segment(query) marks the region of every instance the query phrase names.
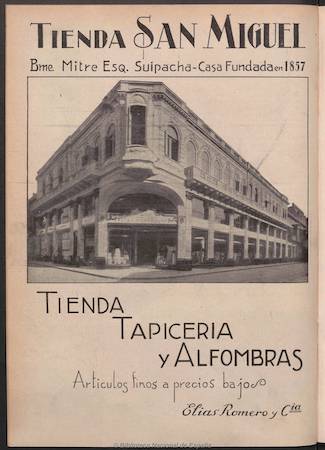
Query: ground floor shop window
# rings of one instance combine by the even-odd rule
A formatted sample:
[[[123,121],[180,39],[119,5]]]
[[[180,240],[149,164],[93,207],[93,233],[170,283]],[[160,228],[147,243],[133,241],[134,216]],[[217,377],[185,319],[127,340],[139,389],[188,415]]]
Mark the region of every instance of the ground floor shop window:
[[[147,226],[149,227],[129,227],[121,228],[109,227],[108,231],[109,235],[109,246],[107,260],[107,264],[116,266],[139,265],[149,265],[168,266],[176,264],[176,248],[177,238],[176,229],[165,229]]]
[[[276,258],[280,258],[281,256],[281,245],[280,243],[276,243]]]
[[[274,242],[269,242],[269,258],[274,258],[275,254],[274,253]]]
[[[196,229],[192,229],[192,264],[194,265],[203,264],[206,260],[208,232],[203,230]]]
[[[234,259],[235,263],[237,263],[241,262],[244,256],[244,245],[243,238],[240,236],[235,236],[234,239]]]
[[[264,240],[260,240],[260,257],[261,259],[265,259],[266,257],[266,241]]]
[[[215,233],[214,238],[214,258],[215,262],[221,264],[225,262],[227,258],[227,254],[228,242],[227,236],[220,233]]]
[[[248,248],[248,256],[251,261],[253,261],[255,259],[256,255],[256,239],[250,238],[249,237]]]
[[[130,229],[110,229],[109,232],[109,246],[107,260],[108,265],[128,265],[131,263],[132,253],[132,240],[133,236]]]
[[[84,227],[84,257],[86,261],[91,262],[94,260],[95,256],[95,230],[94,226]]]

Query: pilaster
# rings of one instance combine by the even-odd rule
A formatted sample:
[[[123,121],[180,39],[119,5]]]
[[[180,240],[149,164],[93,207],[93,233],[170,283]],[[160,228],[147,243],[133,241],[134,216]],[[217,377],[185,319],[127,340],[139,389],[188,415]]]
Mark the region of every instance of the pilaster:
[[[234,215],[233,211],[229,211],[231,212],[228,212],[229,216],[229,231],[228,240],[227,259],[229,261],[233,261],[234,259]]]
[[[260,222],[258,219],[257,223],[256,236],[256,246],[255,259],[260,259]]]

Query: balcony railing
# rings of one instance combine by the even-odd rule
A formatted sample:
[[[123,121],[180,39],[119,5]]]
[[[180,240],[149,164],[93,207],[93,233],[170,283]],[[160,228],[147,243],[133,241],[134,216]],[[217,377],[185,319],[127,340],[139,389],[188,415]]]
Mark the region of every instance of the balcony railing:
[[[49,205],[54,202],[59,202],[63,200],[80,192],[86,188],[94,184],[98,180],[99,176],[98,167],[98,163],[95,161],[83,167],[74,175],[72,175],[69,179],[35,201],[32,206],[33,210],[42,208],[46,208]]]
[[[208,174],[196,167],[190,166],[185,169],[186,181],[187,185],[190,187],[211,195],[216,196],[221,200],[226,201],[230,206],[239,207],[240,209],[251,210],[257,212],[265,217],[269,217],[278,222],[283,226],[288,225],[287,220],[264,208],[258,203],[239,192],[235,191],[230,192],[225,183],[215,177]]]

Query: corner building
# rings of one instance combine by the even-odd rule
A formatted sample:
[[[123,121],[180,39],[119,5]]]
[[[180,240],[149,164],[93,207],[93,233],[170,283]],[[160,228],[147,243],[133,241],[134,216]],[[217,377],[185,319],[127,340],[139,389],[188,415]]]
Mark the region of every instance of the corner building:
[[[67,262],[91,263],[100,261],[108,266],[152,264],[187,269],[196,264],[231,264],[265,261],[281,261],[298,254],[295,241],[289,239],[291,227],[288,217],[288,198],[282,194],[208,126],[176,95],[161,82],[120,81],[105,97],[95,110],[61,146],[37,173],[37,192],[29,201],[29,258]]]

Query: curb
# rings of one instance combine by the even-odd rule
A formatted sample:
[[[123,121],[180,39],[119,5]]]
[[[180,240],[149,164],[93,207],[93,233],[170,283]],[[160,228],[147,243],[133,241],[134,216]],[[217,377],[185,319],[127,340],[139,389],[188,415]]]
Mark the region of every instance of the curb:
[[[105,275],[98,273],[92,273],[76,269],[72,269],[68,267],[59,266],[51,264],[46,264],[46,267],[52,267],[60,270],[64,270],[85,275],[99,277],[104,279],[127,281],[131,282],[134,281],[144,281],[148,283],[153,282],[151,281],[158,282],[162,279],[174,279],[205,275],[215,273],[223,273],[236,272],[246,270],[253,270],[257,268],[261,268],[270,267],[290,265],[297,264],[301,264],[301,262],[295,262],[278,263],[270,264],[247,266],[241,266],[228,268],[224,268],[224,270],[220,270],[210,269],[203,272],[197,273],[191,271],[184,273],[180,274],[176,274],[156,277],[136,277],[128,276],[114,277],[109,275]]]

